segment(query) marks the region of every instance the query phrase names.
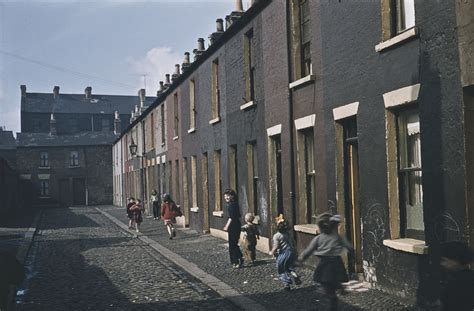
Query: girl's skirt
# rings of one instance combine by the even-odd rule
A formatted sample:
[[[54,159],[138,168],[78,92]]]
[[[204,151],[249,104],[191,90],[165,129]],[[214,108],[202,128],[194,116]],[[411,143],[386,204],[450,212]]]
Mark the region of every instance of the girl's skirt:
[[[317,256],[320,260],[318,265],[314,273],[313,277],[314,281],[323,285],[337,288],[341,288],[341,283],[348,282],[348,277],[344,265],[340,256]]]

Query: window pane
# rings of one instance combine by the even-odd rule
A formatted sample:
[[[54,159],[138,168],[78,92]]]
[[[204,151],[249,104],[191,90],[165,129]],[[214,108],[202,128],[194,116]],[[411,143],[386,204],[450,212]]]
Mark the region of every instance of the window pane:
[[[406,172],[406,223],[407,229],[424,230],[423,213],[423,202],[422,198],[423,194],[422,187],[422,173],[423,172],[419,171]]]
[[[407,29],[412,27],[415,26],[415,13],[414,0],[401,0],[402,6],[402,10],[401,10],[403,15],[402,18],[403,22],[402,29]]]

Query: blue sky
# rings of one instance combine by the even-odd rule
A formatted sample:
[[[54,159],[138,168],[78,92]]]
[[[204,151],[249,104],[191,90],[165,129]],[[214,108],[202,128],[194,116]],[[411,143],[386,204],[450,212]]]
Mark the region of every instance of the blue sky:
[[[185,52],[191,52],[197,46],[197,38],[202,37],[206,39],[206,49],[209,34],[215,31],[215,19],[224,17],[234,9],[235,0],[218,0],[210,1],[184,0],[110,1],[34,0],[24,1],[0,0],[0,125],[16,132],[20,132],[20,85],[25,83],[28,92],[50,93],[55,85],[60,86],[60,93],[83,93],[86,86],[92,86],[92,92],[96,94],[112,94],[135,95],[145,82],[142,75],[146,74],[146,87],[147,95],[155,95],[158,87],[158,81],[164,80],[164,74],[174,72],[174,63],[181,63]],[[244,10],[249,2],[244,0]]]

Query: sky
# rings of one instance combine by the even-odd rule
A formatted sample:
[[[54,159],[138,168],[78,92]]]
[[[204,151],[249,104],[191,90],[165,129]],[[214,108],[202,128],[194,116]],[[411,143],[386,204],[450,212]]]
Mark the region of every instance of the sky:
[[[138,89],[146,87],[147,96],[155,96],[160,81],[164,79],[165,73],[174,73],[174,64],[181,64],[186,51],[191,52],[196,47],[199,36],[205,39],[208,48],[208,35],[216,30],[216,18],[225,18],[234,8],[236,0],[137,0],[97,0],[93,1],[61,0],[0,0],[0,126],[15,133],[20,131],[20,85],[25,84],[28,92],[51,93],[55,85],[60,86],[60,93],[83,94],[86,87],[91,85],[93,94],[137,95]],[[248,8],[248,1],[244,0],[244,9]]]

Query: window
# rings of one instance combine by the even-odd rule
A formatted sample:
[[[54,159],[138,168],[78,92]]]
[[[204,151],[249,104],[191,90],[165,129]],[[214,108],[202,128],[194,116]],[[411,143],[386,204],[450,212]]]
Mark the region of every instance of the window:
[[[221,172],[221,152],[222,151],[218,150],[214,152],[214,181],[215,203],[215,211],[221,211],[222,209],[221,198],[222,194],[221,187],[221,177],[222,179]]]
[[[422,238],[424,229],[423,214],[423,200],[422,177],[421,150],[420,127],[418,110],[407,110],[398,114],[397,122],[398,160],[398,169],[400,196],[401,214],[401,228],[404,233],[405,237]]]
[[[393,36],[415,26],[415,13],[414,0],[391,0],[391,14],[392,12],[391,20],[391,24],[392,36]]]
[[[282,179],[282,157],[281,134],[277,134],[275,135],[269,136],[269,162],[270,202],[272,213],[274,215],[284,214],[283,206]]]
[[[178,101],[178,95],[179,94],[175,93],[173,98],[173,102],[174,120],[174,137],[178,137],[179,135],[179,120]]]
[[[175,160],[175,164],[174,166],[175,172],[174,176],[175,186],[174,184],[175,192],[175,200],[178,202],[180,202],[180,183],[179,185],[180,177],[180,173],[179,160]]]
[[[192,196],[192,207],[196,207],[198,206],[197,197],[197,161],[196,156],[192,156],[191,159],[191,172]]]
[[[108,119],[103,119],[101,120],[102,126],[102,131],[110,131],[110,123]]]
[[[213,61],[212,66],[212,95],[211,93],[212,99],[211,98],[212,103],[212,119],[214,120],[219,118],[220,114],[220,99],[219,78],[219,63],[218,59],[217,59]]]
[[[40,196],[49,196],[49,180],[41,180],[40,183]]]
[[[195,103],[196,95],[195,84],[195,80],[190,80],[190,85],[189,83],[190,91],[190,121],[189,128],[191,129],[195,129],[196,125],[196,101]]]
[[[151,145],[151,149],[154,149],[155,145],[155,136],[154,119],[154,113],[151,113],[150,120],[150,133]]]
[[[305,191],[307,204],[306,203],[307,213],[306,211],[307,219],[307,223],[313,223],[316,217],[316,200],[315,177],[314,154],[314,145],[313,128],[303,131],[304,141],[304,163],[305,181],[306,187]]]
[[[77,151],[72,151],[70,152],[69,161],[69,165],[72,167],[79,166],[79,155]]]
[[[255,141],[247,143],[247,152],[248,174],[248,197],[249,211],[257,215],[258,213],[258,158],[257,153],[256,142]]]
[[[245,55],[244,62],[245,70],[244,74],[245,78],[245,99],[249,102],[254,100],[255,94],[255,68],[254,37],[253,30],[251,30],[245,34],[244,43],[244,51]]]
[[[162,145],[165,145],[166,141],[166,137],[165,128],[166,130],[165,121],[165,110],[164,103],[163,103],[160,108],[161,116],[161,139]]]
[[[48,152],[40,152],[40,167],[49,167],[49,161]]]
[[[303,77],[309,75],[311,72],[311,42],[310,19],[309,0],[299,0],[300,28],[300,34],[301,56],[301,76]]]

